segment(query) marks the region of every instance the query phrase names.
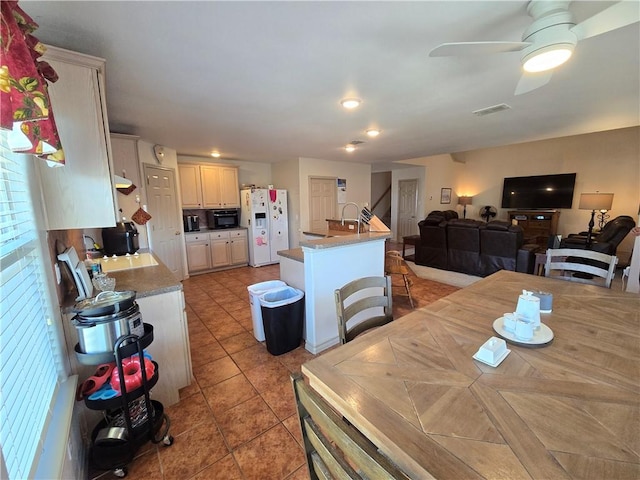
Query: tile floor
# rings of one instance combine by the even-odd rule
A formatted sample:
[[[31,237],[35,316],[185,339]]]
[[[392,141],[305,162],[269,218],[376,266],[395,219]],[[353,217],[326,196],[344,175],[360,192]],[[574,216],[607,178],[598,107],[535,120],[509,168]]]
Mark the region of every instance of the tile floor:
[[[140,449],[135,460],[128,465],[128,478],[146,480],[260,479],[293,480],[308,478],[289,376],[290,372],[299,371],[300,365],[314,356],[301,347],[280,356],[269,355],[264,344],[254,340],[247,285],[279,278],[279,265],[258,268],[246,267],[195,276],[183,282],[187,309],[194,379],[191,385],[180,392],[180,402],[165,409],[171,421],[170,433],[175,437],[171,447],[149,444]],[[412,292],[417,309],[453,292],[457,288],[413,276]],[[394,295],[394,314],[397,318],[411,311],[407,297]],[[402,286],[402,278],[394,279],[394,285]],[[107,472],[99,478],[111,478],[111,472]]]

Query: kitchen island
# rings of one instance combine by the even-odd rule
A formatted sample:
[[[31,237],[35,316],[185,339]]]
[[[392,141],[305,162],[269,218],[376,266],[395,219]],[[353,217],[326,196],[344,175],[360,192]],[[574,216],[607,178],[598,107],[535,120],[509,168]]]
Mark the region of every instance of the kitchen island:
[[[299,248],[279,251],[280,261],[280,279],[288,284],[305,292],[305,317],[304,330],[305,348],[310,352],[316,354],[338,343],[337,321],[334,296],[334,291],[350,281],[367,276],[384,276],[384,263],[385,241],[392,236],[387,233],[368,233],[352,234],[302,241]]]

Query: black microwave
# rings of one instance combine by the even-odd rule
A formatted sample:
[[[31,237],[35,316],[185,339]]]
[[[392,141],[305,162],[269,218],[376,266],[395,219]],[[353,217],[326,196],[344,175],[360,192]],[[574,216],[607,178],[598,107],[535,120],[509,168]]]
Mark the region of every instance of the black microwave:
[[[238,228],[239,224],[239,213],[237,209],[231,209],[227,210],[211,210],[207,211],[207,218],[208,228],[211,229]]]

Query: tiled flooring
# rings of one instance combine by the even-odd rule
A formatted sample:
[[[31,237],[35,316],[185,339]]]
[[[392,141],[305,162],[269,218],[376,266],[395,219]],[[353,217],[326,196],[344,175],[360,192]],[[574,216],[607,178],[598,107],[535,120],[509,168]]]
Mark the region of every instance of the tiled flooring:
[[[171,433],[175,438],[171,447],[149,444],[140,450],[137,457],[128,467],[128,478],[144,480],[182,480],[229,479],[292,480],[308,478],[289,376],[290,372],[299,371],[300,365],[314,357],[302,347],[280,356],[269,355],[264,344],[254,339],[247,286],[260,282],[279,278],[279,265],[258,268],[246,267],[190,277],[184,284],[190,335],[194,380],[191,385],[180,392],[180,402],[165,409],[171,421]],[[457,288],[412,276],[413,283],[412,292],[417,309],[457,290]],[[398,318],[411,310],[406,297],[394,295],[394,316]],[[393,283],[402,286],[400,277]],[[111,477],[108,473],[100,478]]]

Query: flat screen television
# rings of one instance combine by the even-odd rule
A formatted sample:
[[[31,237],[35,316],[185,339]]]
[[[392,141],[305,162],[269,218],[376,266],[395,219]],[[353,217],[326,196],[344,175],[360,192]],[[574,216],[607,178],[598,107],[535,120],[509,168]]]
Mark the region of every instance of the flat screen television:
[[[523,209],[568,209],[572,207],[572,203],[575,183],[576,173],[560,174],[504,178],[502,208]]]

